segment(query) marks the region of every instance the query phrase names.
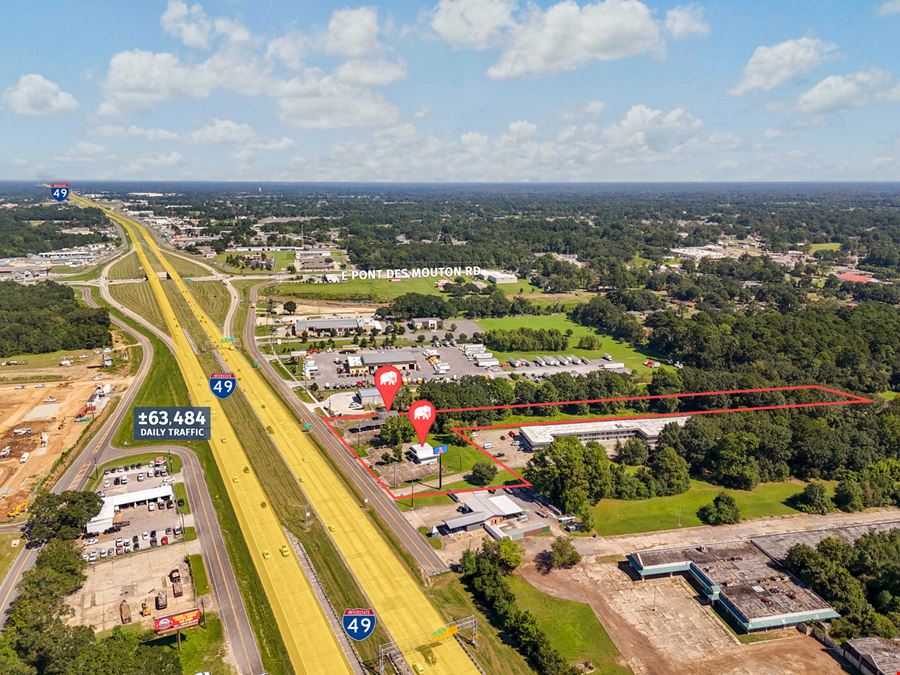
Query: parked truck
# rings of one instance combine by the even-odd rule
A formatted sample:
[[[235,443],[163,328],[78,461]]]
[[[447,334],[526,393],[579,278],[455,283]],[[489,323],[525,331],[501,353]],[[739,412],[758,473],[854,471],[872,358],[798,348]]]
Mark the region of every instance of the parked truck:
[[[181,581],[173,581],[172,585],[173,595],[176,598],[182,597],[183,593],[183,589]]]
[[[157,610],[161,610],[167,608],[167,592],[164,590],[160,590],[157,595],[155,599],[155,605]]]

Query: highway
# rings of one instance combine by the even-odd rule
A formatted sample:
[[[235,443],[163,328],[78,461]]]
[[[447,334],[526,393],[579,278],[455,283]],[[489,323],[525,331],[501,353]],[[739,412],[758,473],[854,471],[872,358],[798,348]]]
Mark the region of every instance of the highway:
[[[254,334],[254,322],[249,319],[243,328],[243,345],[259,363],[259,368],[280,392],[283,398],[304,421],[312,425],[317,438],[346,474],[353,479],[358,489],[412,555],[425,573],[430,576],[446,572],[449,568],[428,543],[400,512],[391,498],[372,479],[365,469],[350,455],[317,414],[307,408],[298,398],[290,386],[267,360],[257,344]],[[259,284],[250,289],[249,302],[255,306]],[[236,335],[238,331],[231,327],[231,334]],[[252,309],[248,316],[253,319]]]
[[[218,352],[229,369],[233,373],[264,427],[271,430],[273,440],[309,498],[318,518],[325,526],[382,622],[409,663],[424,672],[452,675],[477,672],[476,667],[454,639],[436,641],[431,634],[446,625],[405,565],[371,520],[364,514],[347,486],[299,426],[289,409],[241,353],[227,345]],[[214,408],[213,419],[217,429],[212,441],[216,458],[231,469],[224,472],[235,477],[233,498],[239,511],[252,510],[255,516],[271,515],[271,511],[257,506],[263,493],[248,466],[242,477],[240,465],[246,458],[217,401],[213,400]],[[148,279],[170,326],[177,348],[177,357],[193,394],[205,400],[212,399],[206,379],[173,312],[156,273]],[[132,233],[141,232],[148,247],[155,253],[213,345],[223,345],[223,335],[192,295],[181,277],[163,255],[143,226],[108,209],[103,210]],[[267,526],[255,518],[250,538],[273,535]],[[145,269],[152,270],[141,243],[137,243],[137,250]],[[433,663],[428,663],[422,652],[427,646],[431,651]],[[336,672],[333,660],[323,672]],[[217,442],[221,427],[225,427],[225,438]],[[76,197],[80,203],[96,205]],[[248,498],[247,490],[258,496]]]
[[[350,666],[296,558],[291,552],[289,543],[267,501],[266,495],[219,400],[211,394],[207,374],[194,353],[185,330],[181,327],[169,300],[137,234],[144,234],[146,243],[170,274],[194,312],[196,304],[180,277],[141,225],[112,211],[73,195],[71,199],[83,205],[97,206],[129,232],[140,262],[148,277],[148,281],[164,317],[175,347],[174,353],[194,405],[210,406],[213,432],[210,442],[214,457],[225,480],[225,485],[282,636],[294,671],[298,673],[350,673]],[[211,326],[211,320],[199,311],[202,320]],[[220,344],[221,333],[214,343]]]

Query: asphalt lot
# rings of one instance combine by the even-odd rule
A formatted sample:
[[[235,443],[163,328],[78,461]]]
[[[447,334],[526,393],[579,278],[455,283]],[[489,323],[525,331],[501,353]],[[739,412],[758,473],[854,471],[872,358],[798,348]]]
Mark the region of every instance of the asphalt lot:
[[[587,364],[582,363],[551,366],[540,366],[531,361],[528,367],[509,367],[509,362],[501,362],[500,367],[485,368],[477,366],[474,360],[468,360],[459,347],[446,347],[417,346],[401,348],[413,355],[418,369],[408,375],[413,380],[421,378],[425,381],[436,380],[447,380],[468,375],[478,375],[490,377],[507,376],[512,373],[517,373],[533,379],[538,379],[559,372],[568,372],[576,374],[585,374],[602,368],[606,362],[600,359],[589,360]],[[369,387],[373,381],[372,376],[352,376],[346,373],[347,355],[335,352],[319,352],[312,357],[319,369],[313,374],[313,380],[321,388],[354,388],[359,380]],[[440,375],[427,360],[426,351],[430,352],[437,351],[439,360],[449,365],[449,372]],[[361,350],[358,355],[381,353],[389,354],[400,349],[380,348],[376,350]],[[628,369],[608,369],[613,372],[628,373]]]

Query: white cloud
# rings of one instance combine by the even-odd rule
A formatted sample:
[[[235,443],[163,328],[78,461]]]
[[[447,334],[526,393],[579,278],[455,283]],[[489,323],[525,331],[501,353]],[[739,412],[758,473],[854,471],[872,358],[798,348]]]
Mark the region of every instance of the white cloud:
[[[355,9],[345,9],[334,11],[331,16],[326,32],[321,38],[321,46],[326,52],[349,57],[356,57],[376,51],[379,47],[378,38],[379,26],[377,13],[375,9],[368,7],[362,7]]]
[[[369,59],[356,59],[345,62],[337,68],[334,74],[337,79],[358,86],[382,86],[406,77],[406,68],[404,62],[391,62],[380,59],[373,60]]]
[[[523,120],[510,123],[508,127],[509,135],[512,139],[518,141],[533,136],[537,130],[537,126],[530,122]]]
[[[768,141],[775,140],[784,136],[783,130],[775,128],[768,128],[764,131],[763,136],[764,140]]]
[[[21,76],[17,84],[9,87],[3,92],[2,99],[3,107],[16,113],[27,115],[46,115],[72,112],[78,109],[78,102],[72,94],[61,90],[57,84],[38,74],[26,74]]]
[[[427,116],[430,112],[429,106],[422,104],[417,109],[414,114],[414,119],[421,119]]]
[[[876,15],[881,16],[887,16],[889,15],[900,14],[900,0],[885,0],[875,10]]]
[[[584,109],[585,113],[596,116],[600,116],[603,112],[605,108],[605,102],[601,100],[594,100],[585,104]]]
[[[216,34],[222,36],[231,43],[249,43],[252,39],[252,35],[248,29],[240,22],[229,18],[219,18],[215,20],[214,25]]]
[[[802,112],[818,114],[839,111],[866,104],[872,95],[885,88],[890,83],[890,75],[877,67],[844,75],[835,75],[827,77],[799,97],[796,102],[796,108]]]
[[[148,166],[159,167],[168,167],[177,166],[183,164],[185,159],[178,151],[173,151],[168,153],[148,153],[137,156],[132,161],[125,165],[125,169],[129,171],[138,171]]]
[[[178,138],[178,134],[169,130],[158,128],[146,128],[134,125],[125,126],[108,124],[96,127],[93,131],[94,134],[107,137],[143,138],[149,140],[173,140]]]
[[[702,127],[702,121],[694,117],[685,108],[676,108],[667,112],[657,109],[652,109],[644,105],[634,105],[619,122],[605,129],[602,135],[604,141],[611,147],[628,148],[636,148],[655,152],[669,148],[682,142]]]
[[[705,36],[711,32],[710,25],[705,21],[703,7],[693,4],[677,6],[667,12],[665,25],[667,33],[674,39],[681,40],[688,38],[694,35]]]
[[[289,89],[294,90],[278,98],[278,112],[281,119],[290,125],[306,129],[332,129],[356,127],[380,127],[392,125],[399,119],[399,110],[376,92],[340,83],[333,78],[326,77],[316,80],[297,81],[290,84]]]
[[[621,59],[647,53],[661,54],[664,46],[658,26],[647,6],[637,0],[606,0],[581,6],[572,0],[564,0],[544,10],[533,7],[521,22],[511,28],[510,37],[497,63],[488,70],[488,75],[493,78],[520,77],[575,69],[595,60],[605,61]]]
[[[883,98],[890,101],[900,101],[900,83],[888,91],[883,94]]]
[[[200,144],[230,144],[241,145],[246,150],[284,150],[294,146],[294,140],[287,137],[276,139],[265,139],[248,124],[235,122],[231,120],[215,118],[209,123],[187,135],[188,142]]]
[[[259,136],[247,123],[237,123],[231,120],[223,119],[214,119],[210,123],[201,128],[190,133],[187,137],[191,143],[246,143],[256,140]]]
[[[298,32],[291,32],[287,34],[271,39],[267,47],[266,56],[271,59],[276,59],[285,65],[288,69],[296,71],[301,70],[303,63],[303,57],[307,49],[308,41],[304,35]]]
[[[189,47],[208,49],[210,35],[213,25],[200,4],[189,5],[183,0],[169,0],[167,7],[161,17],[160,22],[165,32],[176,37]]]
[[[729,93],[734,96],[740,96],[757,89],[770,90],[778,86],[791,81],[815,68],[836,52],[836,45],[809,36],[787,41],[775,45],[758,47],[745,66],[742,79]]]
[[[85,141],[79,141],[62,155],[58,155],[54,159],[59,162],[68,163],[93,163],[112,160],[115,156],[107,150],[105,146]]]
[[[495,45],[502,38],[504,31],[514,24],[512,14],[516,6],[516,0],[439,0],[432,16],[431,27],[438,36],[455,46],[477,49],[483,49]]]

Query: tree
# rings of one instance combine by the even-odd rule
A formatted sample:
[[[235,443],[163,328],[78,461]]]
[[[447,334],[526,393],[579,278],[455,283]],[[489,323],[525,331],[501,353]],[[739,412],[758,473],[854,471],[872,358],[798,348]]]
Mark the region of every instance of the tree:
[[[759,439],[755,434],[746,432],[734,432],[724,436],[714,449],[714,458],[713,462],[718,481],[725,486],[746,490],[750,490],[756,487],[760,481],[760,473],[758,461],[751,454],[759,450]]]
[[[801,492],[795,497],[796,508],[806,513],[821,514],[825,514],[835,509],[832,501],[828,496],[824,485],[820,482],[814,481],[807,484]]]
[[[415,438],[415,432],[407,416],[403,415],[392,415],[386,419],[379,432],[379,437],[382,444],[392,446],[410,442]]]
[[[839,482],[835,490],[834,503],[840,510],[848,512],[855,512],[862,511],[865,507],[863,488],[857,480],[853,478],[848,478]]]
[[[650,458],[648,466],[651,477],[655,495],[672,495],[686,492],[690,486],[690,477],[687,462],[670,447],[656,448]]]
[[[553,540],[549,554],[549,563],[552,568],[568,568],[573,566],[581,561],[581,554],[576,550],[569,537],[561,535]]]
[[[497,543],[497,559],[505,573],[509,574],[517,568],[522,563],[524,555],[523,549],[512,540],[506,538]]]
[[[291,300],[287,300],[283,305],[283,309],[285,313],[291,315],[295,313],[297,308],[297,303]]]
[[[705,505],[698,510],[698,516],[702,522],[712,525],[729,524],[735,524],[741,522],[741,514],[735,498],[730,494],[723,491],[718,494],[711,503]]]
[[[617,458],[620,463],[631,466],[639,466],[646,462],[649,455],[649,447],[647,443],[638,437],[628,438],[624,443],[617,443],[616,446],[618,452]]]
[[[497,468],[495,464],[488,461],[479,461],[473,465],[470,476],[470,481],[479,485],[489,485],[497,473]]]
[[[48,541],[55,538],[72,540],[80,536],[86,523],[99,513],[103,500],[93,492],[66,491],[59,494],[49,493],[38,496],[31,505],[25,531],[28,538],[34,541]]]

